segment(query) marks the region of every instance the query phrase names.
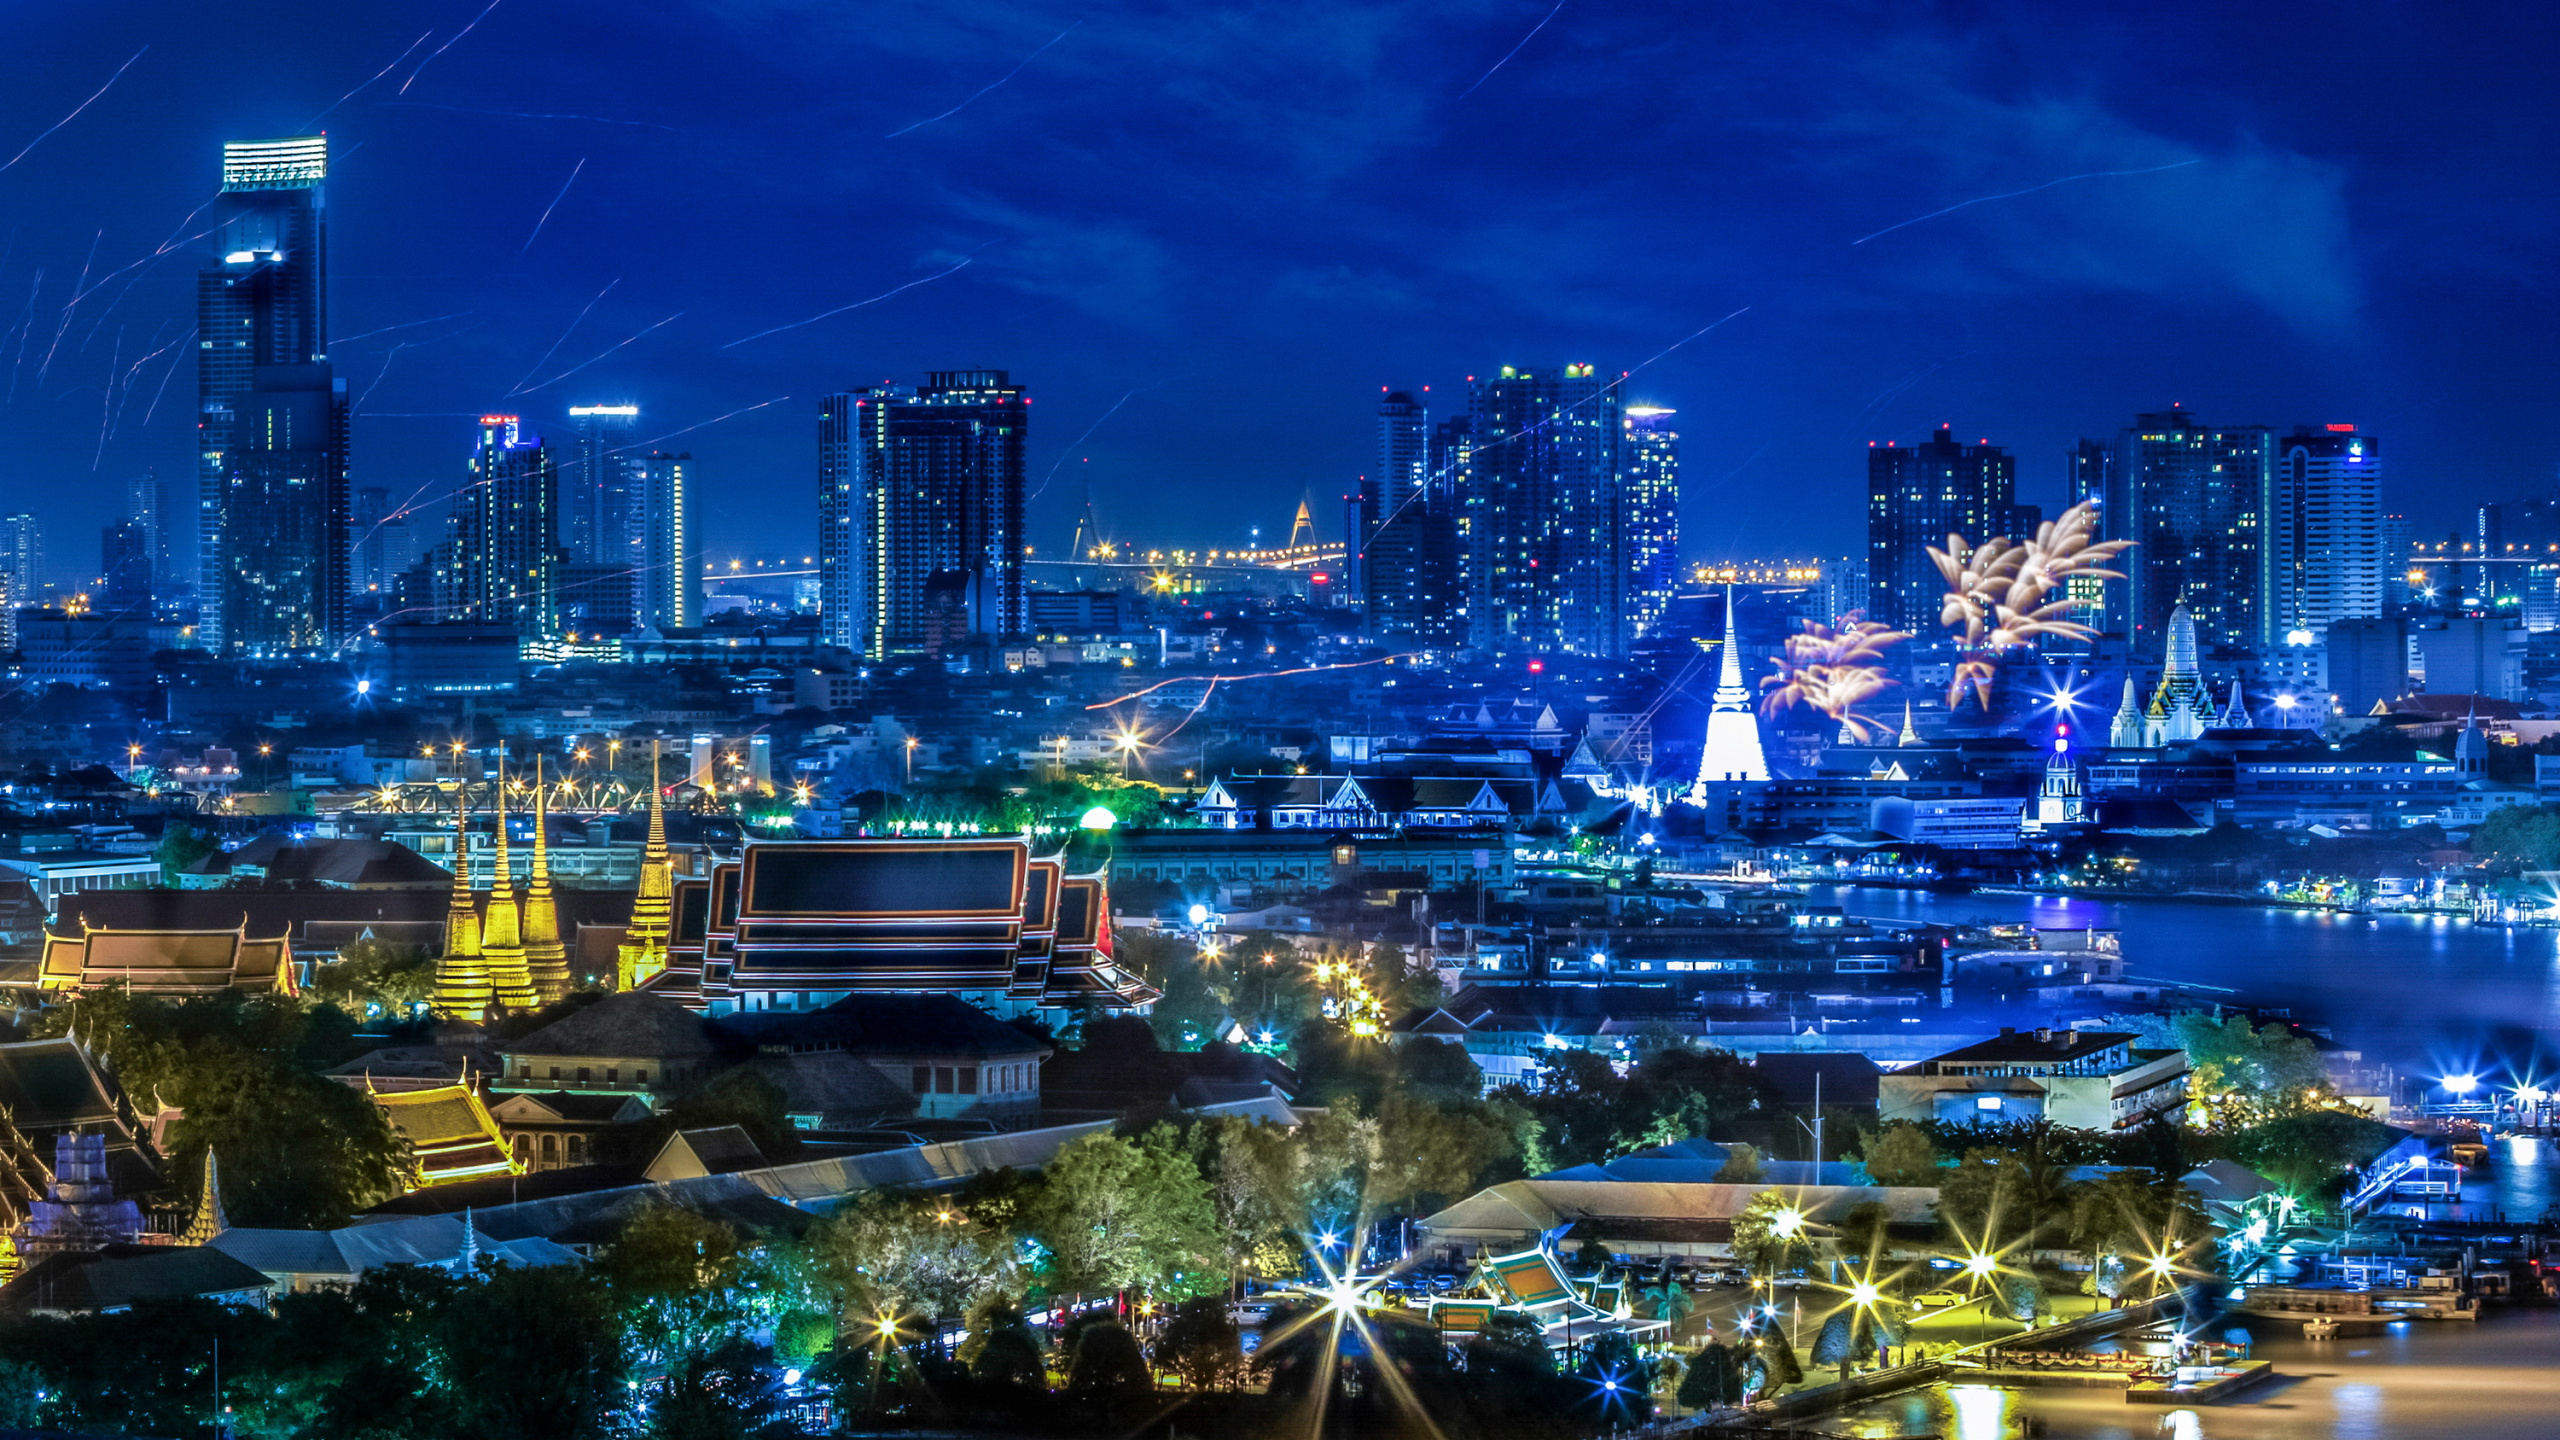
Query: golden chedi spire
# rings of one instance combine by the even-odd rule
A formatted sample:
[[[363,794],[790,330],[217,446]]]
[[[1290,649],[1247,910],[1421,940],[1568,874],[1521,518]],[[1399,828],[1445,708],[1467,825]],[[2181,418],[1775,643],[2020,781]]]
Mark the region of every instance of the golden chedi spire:
[[[454,885],[448,910],[444,952],[437,965],[433,1002],[434,1009],[454,1019],[477,1022],[485,1018],[492,994],[481,946],[481,925],[469,879],[467,782],[457,784],[456,830],[452,862]]]
[[[501,765],[496,790],[496,820],[493,857],[493,884],[483,921],[481,949],[486,962],[494,1001],[510,1010],[527,1011],[535,1008],[536,1000],[522,939],[521,920],[512,880],[508,840],[504,773]]]
[[[665,832],[658,743],[653,740],[649,827],[626,939],[619,952],[619,988],[630,991],[665,969],[672,921],[672,870]]]
[[[523,943],[528,971],[539,1002],[548,1005],[566,997],[572,985],[548,863],[547,830],[547,807],[541,758],[537,756],[534,796],[534,856],[523,913]]]

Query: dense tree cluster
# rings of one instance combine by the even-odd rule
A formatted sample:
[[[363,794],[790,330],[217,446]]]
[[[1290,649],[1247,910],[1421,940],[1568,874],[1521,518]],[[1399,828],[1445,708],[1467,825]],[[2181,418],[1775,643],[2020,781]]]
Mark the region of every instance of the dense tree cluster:
[[[405,1161],[399,1143],[378,1108],[363,1094],[318,1072],[353,1055],[355,1021],[336,1006],[234,992],[177,1004],[109,989],[44,1011],[26,1027],[31,1037],[73,1035],[111,1067],[126,1093],[146,1115],[167,1106],[182,1112],[168,1134],[175,1172],[169,1201],[190,1194],[208,1148],[221,1156],[223,1192],[230,1219],[242,1225],[324,1227],[399,1193]]]

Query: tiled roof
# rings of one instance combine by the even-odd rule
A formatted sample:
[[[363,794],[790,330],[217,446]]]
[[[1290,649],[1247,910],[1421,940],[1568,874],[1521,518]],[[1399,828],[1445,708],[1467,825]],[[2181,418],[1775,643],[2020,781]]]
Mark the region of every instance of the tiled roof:
[[[419,1090],[376,1093],[372,1097],[417,1161],[421,1183],[429,1185],[513,1170],[514,1165],[498,1129],[476,1093],[461,1085]]]
[[[0,1290],[0,1315],[50,1311],[94,1311],[126,1308],[148,1302],[266,1291],[271,1286],[266,1274],[213,1247],[117,1246],[96,1252],[53,1253],[36,1259]]]
[[[528,1035],[503,1045],[504,1054],[515,1055],[628,1056],[656,1059],[709,1055],[716,1049],[700,1016],[671,1000],[644,991],[612,994]]]

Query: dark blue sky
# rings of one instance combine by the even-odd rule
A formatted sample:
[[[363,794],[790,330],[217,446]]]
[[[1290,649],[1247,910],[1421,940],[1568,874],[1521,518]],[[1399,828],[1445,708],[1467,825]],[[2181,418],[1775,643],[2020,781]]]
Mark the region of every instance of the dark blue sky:
[[[0,352],[0,491],[48,521],[62,579],[95,565],[95,531],[141,468],[190,469],[192,373],[185,334],[198,246],[177,247],[63,308],[86,264],[91,282],[152,253],[214,189],[220,141],[296,132],[322,111],[333,142],[333,355],[359,395],[357,482],[434,496],[458,482],[473,414],[508,408],[553,431],[568,403],[633,400],[699,458],[715,552],[802,550],[812,523],[816,396],[935,368],[1003,366],[1034,390],[1034,540],[1059,545],[1087,476],[1106,524],[1134,540],[1231,543],[1313,491],[1321,514],[1369,463],[1379,387],[1432,385],[1436,410],[1462,403],[1464,376],[1504,363],[1637,369],[1628,396],[1682,411],[1686,549],[1694,557],[1841,549],[1862,537],[1864,442],[1917,439],[1941,421],[2014,448],[2030,499],[2057,495],[2065,445],[2177,400],[2212,420],[2359,423],[2381,436],[2395,502],[2438,533],[2477,501],[2553,488],[2556,22],[2539,6],[2262,5],[1417,3],[853,5],[827,0],[602,5],[563,0],[227,5],[22,6],[0,92],[1,161],[142,55],[95,103],[0,172],[0,324],[21,323]],[[1862,237],[1962,202],[2098,172],[2078,179]],[[879,303],[732,344],[918,281]]]

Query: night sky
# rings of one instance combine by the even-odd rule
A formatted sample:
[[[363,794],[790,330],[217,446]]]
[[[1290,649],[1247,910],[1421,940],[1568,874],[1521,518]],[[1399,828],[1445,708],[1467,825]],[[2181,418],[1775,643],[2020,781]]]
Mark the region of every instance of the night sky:
[[[1573,360],[1635,373],[1627,398],[1679,408],[1690,557],[1836,551],[1862,540],[1865,442],[1921,439],[1941,421],[2016,450],[2027,499],[2058,498],[2065,445],[2177,400],[2211,421],[2357,423],[2382,437],[2393,503],[2439,534],[2479,500],[2550,492],[2555,468],[2554,20],[2545,6],[1418,3],[853,5],[800,0],[598,5],[568,0],[221,5],[14,6],[0,111],[0,297],[0,499],[46,520],[57,580],[91,572],[98,529],[143,466],[191,475],[194,242],[188,216],[215,191],[222,140],[330,132],[334,359],[358,396],[355,481],[430,500],[459,484],[474,414],[500,408],[564,436],[567,404],[632,401],[707,477],[713,554],[803,552],[814,524],[814,410],[823,392],[946,368],[1005,367],[1034,392],[1032,539],[1059,548],[1087,483],[1107,528],[1141,542],[1235,543],[1312,492],[1325,528],[1371,457],[1379,389],[1430,386],[1435,413],[1460,406],[1468,373]]]

